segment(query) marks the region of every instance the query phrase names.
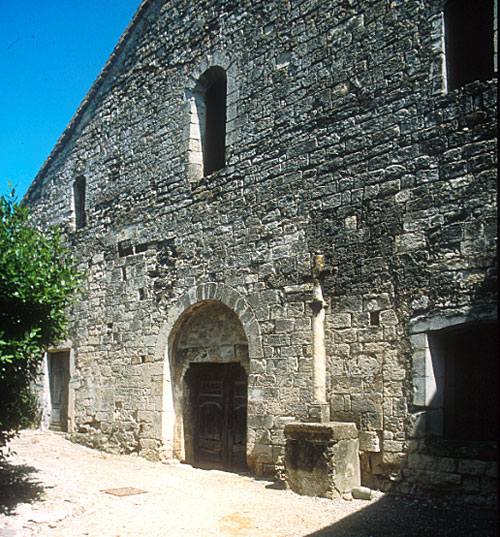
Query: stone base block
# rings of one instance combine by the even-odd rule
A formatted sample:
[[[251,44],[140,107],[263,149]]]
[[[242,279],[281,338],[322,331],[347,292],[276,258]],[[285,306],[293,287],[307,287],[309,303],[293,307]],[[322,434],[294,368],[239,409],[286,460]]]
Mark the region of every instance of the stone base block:
[[[311,403],[309,407],[308,416],[308,420],[311,422],[325,423],[330,422],[330,408],[328,403]]]
[[[332,498],[338,497],[349,492],[360,485],[360,467],[358,451],[359,447],[358,432],[355,423],[331,422],[329,423],[292,423],[285,426],[286,447],[285,454],[285,467],[286,479],[290,487],[294,492],[305,495]]]

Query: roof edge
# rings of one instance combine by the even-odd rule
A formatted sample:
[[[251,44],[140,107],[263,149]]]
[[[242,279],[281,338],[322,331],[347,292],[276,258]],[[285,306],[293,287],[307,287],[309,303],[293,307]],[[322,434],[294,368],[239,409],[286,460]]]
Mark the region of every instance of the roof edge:
[[[154,0],[142,0],[142,1],[109,57],[101,71],[78,107],[72,118],[64,130],[28,188],[23,198],[26,199],[34,187],[39,182],[58,153],[63,150],[67,143],[70,139],[77,125],[90,103],[101,87],[124,48],[130,37],[143,17],[149,6]]]

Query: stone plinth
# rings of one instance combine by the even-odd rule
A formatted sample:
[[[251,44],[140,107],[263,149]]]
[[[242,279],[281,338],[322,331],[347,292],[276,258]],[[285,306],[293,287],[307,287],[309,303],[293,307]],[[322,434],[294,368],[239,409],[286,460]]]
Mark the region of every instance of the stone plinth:
[[[353,487],[360,486],[360,471],[358,451],[359,447],[357,426],[353,423],[332,422],[328,423],[292,423],[285,426],[286,447],[285,458],[286,479],[290,487],[294,492],[305,495],[334,498],[351,491]]]

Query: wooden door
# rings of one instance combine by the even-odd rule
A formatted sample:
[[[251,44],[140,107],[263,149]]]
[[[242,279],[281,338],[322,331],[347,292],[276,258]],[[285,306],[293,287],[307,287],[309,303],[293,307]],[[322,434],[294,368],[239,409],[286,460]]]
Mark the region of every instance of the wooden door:
[[[197,466],[224,469],[226,456],[225,450],[227,442],[226,438],[227,434],[227,398],[224,393],[226,387],[222,380],[211,380],[201,377],[197,381],[195,415],[195,462]]]
[[[67,431],[68,405],[69,362],[69,351],[57,352],[49,353],[48,357],[49,377],[49,383],[51,406],[51,413],[50,428],[56,430]]]
[[[236,379],[232,382],[230,396],[232,403],[232,409],[230,414],[229,431],[229,444],[231,448],[229,451],[229,468],[234,471],[243,471],[247,470],[246,455],[246,440],[247,418],[247,381],[246,374],[244,379]]]
[[[247,468],[246,461],[246,424],[247,402],[247,383],[245,370],[238,364],[194,364],[192,368],[192,403],[194,423],[194,449],[195,465],[204,468],[211,468],[235,471],[243,471]]]

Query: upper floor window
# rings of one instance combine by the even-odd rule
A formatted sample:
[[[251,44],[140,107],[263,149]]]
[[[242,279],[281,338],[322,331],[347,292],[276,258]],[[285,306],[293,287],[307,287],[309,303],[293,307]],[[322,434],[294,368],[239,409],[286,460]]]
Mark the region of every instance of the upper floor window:
[[[73,200],[74,204],[75,224],[75,228],[79,229],[83,228],[86,224],[85,202],[86,192],[86,181],[84,176],[80,176],[75,180],[73,187]]]
[[[206,72],[204,76],[206,81],[205,102],[206,111],[205,120],[205,131],[202,139],[203,155],[204,177],[212,173],[221,169],[225,166],[225,145],[226,123],[226,78],[225,71],[218,67],[213,67]]]
[[[484,81],[492,78],[494,74],[494,6],[495,0],[449,0],[444,8],[445,43],[446,57],[447,85],[449,90],[453,90],[473,81],[478,80]]]
[[[225,167],[226,133],[226,104],[227,82],[225,69],[215,66],[208,69],[200,78],[192,94],[191,99],[190,137],[189,152],[189,161],[191,168],[191,174],[194,178],[207,176]]]

